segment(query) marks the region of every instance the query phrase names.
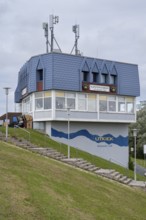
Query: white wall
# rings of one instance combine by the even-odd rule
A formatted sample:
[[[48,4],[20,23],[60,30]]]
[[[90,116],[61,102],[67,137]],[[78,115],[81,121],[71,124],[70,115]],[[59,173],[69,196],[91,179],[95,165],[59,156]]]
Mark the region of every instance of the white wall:
[[[70,138],[69,142],[70,146],[72,146],[103,158],[111,161],[125,167],[128,167],[129,156],[128,139],[128,126],[127,124],[105,123],[88,123],[71,122],[70,125]],[[52,128],[56,130],[57,134],[56,138],[52,132],[52,138],[58,141],[63,143],[68,144],[68,140],[67,136],[68,132],[68,127],[67,122],[52,122]],[[106,141],[102,140],[95,141],[96,135],[98,139],[107,138],[108,139],[112,138],[112,140],[110,141]],[[75,137],[72,136],[75,135]],[[107,137],[104,136],[107,135]]]

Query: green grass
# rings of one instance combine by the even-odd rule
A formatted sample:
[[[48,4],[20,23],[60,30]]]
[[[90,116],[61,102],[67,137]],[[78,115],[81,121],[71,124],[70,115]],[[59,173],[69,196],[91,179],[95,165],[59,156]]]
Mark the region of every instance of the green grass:
[[[55,149],[60,152],[61,152],[65,155],[67,155],[67,145],[59,143],[51,139],[46,135],[35,130],[29,129],[26,130],[26,133],[24,130],[17,128],[9,128],[9,135],[14,136],[15,136],[20,139],[30,140],[33,143],[39,146],[44,147],[50,147]],[[103,159],[99,157],[92,155],[88,153],[72,147],[70,148],[71,156],[71,157],[80,158],[82,158],[94,164],[98,167],[110,169],[114,169],[122,174],[132,178],[134,177],[134,175],[133,171],[132,171],[109,161]],[[146,180],[146,177],[141,176],[137,174],[137,180]],[[3,132],[5,132],[5,128],[4,127],[0,127],[0,131]],[[29,134],[30,132],[30,136]]]
[[[123,185],[76,169],[56,161],[22,149],[6,143],[0,142],[0,219],[5,220],[81,220],[142,220],[146,219],[146,192],[141,190],[128,187]]]
[[[136,163],[140,165],[141,166],[146,168],[146,159],[136,159]],[[134,158],[131,159],[134,161]]]

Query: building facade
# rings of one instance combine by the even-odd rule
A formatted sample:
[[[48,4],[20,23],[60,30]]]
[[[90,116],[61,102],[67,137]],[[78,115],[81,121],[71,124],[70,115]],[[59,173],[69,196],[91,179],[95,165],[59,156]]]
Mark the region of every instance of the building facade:
[[[19,104],[23,114],[30,114],[33,118],[33,125],[34,129],[42,129],[52,138],[58,141],[80,149],[114,162],[123,166],[128,167],[129,154],[128,139],[128,124],[136,121],[136,97],[140,95],[140,90],[138,70],[138,65],[93,58],[52,52],[53,53],[44,54],[32,57],[24,65],[20,70],[18,77],[18,82],[15,94],[15,102]],[[68,130],[68,122],[70,122],[70,130]]]

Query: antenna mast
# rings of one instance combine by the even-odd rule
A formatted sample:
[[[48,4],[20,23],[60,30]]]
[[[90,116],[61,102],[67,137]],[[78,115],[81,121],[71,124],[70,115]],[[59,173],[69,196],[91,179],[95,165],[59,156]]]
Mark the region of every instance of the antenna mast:
[[[72,50],[71,53],[71,55],[75,47],[75,55],[79,55],[80,53],[80,51],[78,49],[78,40],[80,36],[79,35],[79,25],[74,25],[73,27],[72,25],[72,30],[75,34],[75,42]]]
[[[49,18],[50,18],[49,21],[49,28],[51,32],[51,45],[48,39],[48,23],[43,23],[44,35],[46,38],[46,53],[48,53],[49,51],[48,44],[50,47],[50,52],[52,52],[54,51],[54,40],[55,42],[56,43],[58,47],[60,52],[62,52],[59,46],[59,45],[56,40],[54,34],[54,24],[57,24],[59,21],[59,16],[50,15]]]
[[[48,46],[48,43],[50,45],[48,38],[48,23],[43,23],[44,35],[46,38],[46,53],[50,52],[49,51]]]
[[[54,39],[60,51],[61,52],[62,52],[55,38],[54,33],[54,24],[60,23],[59,22],[59,16],[50,15],[50,17],[49,22],[50,22],[49,26],[51,33],[51,52],[53,52],[54,48]]]

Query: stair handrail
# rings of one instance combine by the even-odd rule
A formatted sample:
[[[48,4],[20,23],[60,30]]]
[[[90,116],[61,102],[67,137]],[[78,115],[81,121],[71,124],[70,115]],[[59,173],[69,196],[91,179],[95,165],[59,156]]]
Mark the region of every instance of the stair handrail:
[[[19,128],[19,129],[24,131],[29,134],[29,142],[30,140],[30,135],[31,133],[25,129],[21,127],[18,125],[14,125],[14,128]]]

